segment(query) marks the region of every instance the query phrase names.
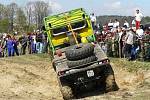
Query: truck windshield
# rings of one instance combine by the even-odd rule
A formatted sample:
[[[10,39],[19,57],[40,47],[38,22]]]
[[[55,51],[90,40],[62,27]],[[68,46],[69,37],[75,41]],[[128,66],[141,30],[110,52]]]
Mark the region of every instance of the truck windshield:
[[[53,35],[56,36],[60,34],[63,34],[67,32],[68,30],[68,28],[66,27],[61,27],[53,29]]]
[[[71,24],[73,31],[81,30],[82,29],[87,27],[87,23],[84,19],[83,21],[75,22],[76,23],[71,23]],[[61,27],[53,29],[53,35],[56,36],[63,34],[67,34],[65,33],[69,32],[69,29],[66,25],[65,27]]]

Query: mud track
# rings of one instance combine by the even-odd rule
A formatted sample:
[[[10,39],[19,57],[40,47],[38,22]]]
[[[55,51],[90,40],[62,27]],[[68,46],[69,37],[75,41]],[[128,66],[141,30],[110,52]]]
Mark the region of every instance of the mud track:
[[[0,59],[0,100],[63,100],[58,84],[57,80],[56,75],[52,67],[49,59],[47,55],[28,55],[24,56],[16,57]],[[119,91],[111,92],[110,92],[106,94],[102,94],[98,91],[93,91],[89,93],[85,93],[85,95],[80,97],[85,97],[78,100],[125,100],[150,100],[150,72],[148,71],[144,71],[142,70],[135,73],[130,73],[123,68],[112,63],[113,68],[115,73],[116,80],[119,87]]]

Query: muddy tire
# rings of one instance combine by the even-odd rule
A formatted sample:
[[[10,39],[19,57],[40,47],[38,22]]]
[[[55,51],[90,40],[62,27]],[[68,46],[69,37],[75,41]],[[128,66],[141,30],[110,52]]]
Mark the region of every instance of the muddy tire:
[[[106,79],[106,86],[105,91],[107,92],[114,91],[118,90],[118,87],[115,81],[114,75],[108,75]]]
[[[61,87],[61,92],[63,96],[64,100],[69,100],[73,98],[74,97],[71,87],[70,87],[66,85]]]
[[[70,47],[67,51],[66,49],[65,55],[66,53],[66,57],[67,59],[72,61],[79,60],[86,58],[92,55],[93,55],[94,51],[94,46],[92,44],[88,43],[86,44],[84,44],[79,47],[75,46],[71,48]]]
[[[111,65],[110,65],[106,67],[104,72],[105,76],[105,92],[115,91],[119,89],[116,83],[113,69],[112,69]]]
[[[79,66],[86,64],[97,60],[97,57],[94,55],[93,55],[89,57],[81,60],[71,61],[67,61],[67,64],[69,68],[75,67],[81,65]]]

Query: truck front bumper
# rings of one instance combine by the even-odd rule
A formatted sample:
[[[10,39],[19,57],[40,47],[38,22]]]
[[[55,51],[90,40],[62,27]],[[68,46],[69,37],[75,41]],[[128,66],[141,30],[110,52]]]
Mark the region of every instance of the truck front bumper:
[[[87,84],[89,83],[103,80],[104,73],[102,72],[104,72],[103,69],[104,71],[107,67],[111,67],[112,66],[108,63],[109,64],[100,64],[97,63],[93,64],[89,66],[82,68],[78,69],[74,69],[70,70],[63,75],[59,77],[59,78],[61,82],[62,83],[71,84],[69,85],[74,85],[78,86]]]

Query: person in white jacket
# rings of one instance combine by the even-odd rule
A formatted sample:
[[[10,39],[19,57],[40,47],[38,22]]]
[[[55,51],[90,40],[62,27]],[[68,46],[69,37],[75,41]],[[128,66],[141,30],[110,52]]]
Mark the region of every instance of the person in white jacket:
[[[119,22],[116,18],[115,21],[113,25],[113,28],[118,28],[120,23]]]
[[[95,30],[96,21],[96,17],[93,12],[90,16],[90,17],[92,24],[93,29]]]
[[[131,60],[131,51],[133,43],[133,36],[132,32],[130,28],[127,28],[126,31],[125,44],[124,51],[125,57],[129,60]]]
[[[125,26],[128,28],[129,28],[129,24],[125,18],[124,25]]]

